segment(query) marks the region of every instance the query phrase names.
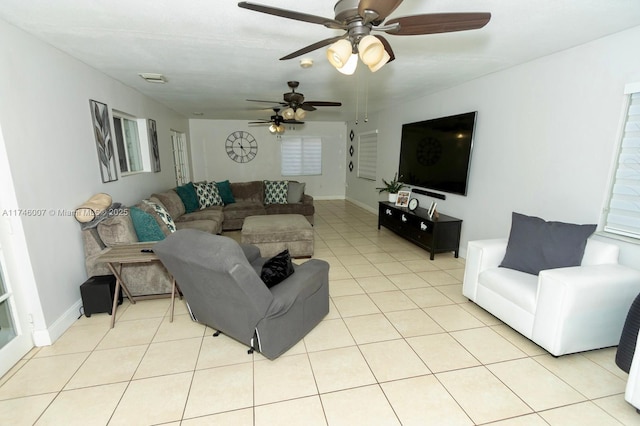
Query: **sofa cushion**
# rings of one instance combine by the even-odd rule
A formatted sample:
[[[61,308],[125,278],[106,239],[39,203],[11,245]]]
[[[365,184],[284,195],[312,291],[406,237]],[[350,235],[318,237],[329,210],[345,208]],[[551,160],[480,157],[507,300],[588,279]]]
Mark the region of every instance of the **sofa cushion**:
[[[232,192],[231,187],[229,180],[224,180],[226,181],[217,182],[216,185],[223,202],[226,205],[235,203],[235,199]]]
[[[199,207],[200,209],[204,209],[213,206],[223,206],[223,201],[219,193],[218,188],[215,183],[211,182],[203,182],[194,184],[194,185],[198,199]]]
[[[134,228],[139,242],[144,242],[159,241],[165,238],[165,235],[154,217],[150,214],[132,205],[129,210]]]
[[[507,268],[492,268],[484,271],[478,276],[478,285],[484,287],[494,293],[518,306],[527,312],[534,314],[536,307],[536,301],[538,277],[534,275]],[[482,306],[484,308],[491,312],[490,307]]]
[[[188,213],[198,210],[200,206],[198,200],[198,196],[195,188],[193,183],[191,182],[184,185],[176,187],[175,190],[179,196],[183,203],[185,208],[185,212]]]
[[[264,205],[261,203],[253,201],[238,201],[232,204],[224,206],[224,220],[244,219],[249,216],[260,215],[265,215],[266,211]]]
[[[197,220],[209,220],[218,222],[222,223],[224,216],[221,206],[212,206],[212,207],[183,215],[179,219],[176,223]]]
[[[158,203],[148,200],[142,200],[142,202],[151,208],[164,224],[167,228],[170,233],[176,232],[176,227],[174,221],[172,217],[162,204]]]
[[[263,282],[270,288],[278,284],[295,272],[291,260],[290,255],[288,250],[284,250],[265,262],[262,267],[260,276]]]
[[[212,234],[218,234],[221,228],[221,224],[217,222],[210,220],[193,220],[189,221],[185,221],[177,222],[176,226],[178,230],[185,229],[195,229],[206,232]]]
[[[265,195],[264,204],[287,204],[288,181],[268,181],[264,180],[265,190]]]
[[[248,182],[238,182],[230,184],[233,196],[236,202],[243,201],[253,201],[258,203],[263,204],[264,198],[264,186],[262,181],[252,181]]]
[[[549,222],[537,217],[528,216],[512,212],[512,225],[505,256],[500,266],[536,275],[542,270],[575,266],[580,266],[588,237],[595,231],[597,225],[581,225],[558,222]]]
[[[158,203],[165,207],[166,211],[169,213],[172,218],[177,218],[185,213],[185,207],[181,199],[175,190],[170,190],[165,192],[161,193],[152,194],[149,200],[153,202]]]
[[[291,204],[292,203],[300,203],[303,197],[306,184],[293,181],[289,181],[288,185],[287,202]]]
[[[129,215],[115,215],[101,222],[97,227],[98,234],[103,243],[108,247],[116,245],[126,244],[130,244],[138,242],[136,233],[131,219]]]

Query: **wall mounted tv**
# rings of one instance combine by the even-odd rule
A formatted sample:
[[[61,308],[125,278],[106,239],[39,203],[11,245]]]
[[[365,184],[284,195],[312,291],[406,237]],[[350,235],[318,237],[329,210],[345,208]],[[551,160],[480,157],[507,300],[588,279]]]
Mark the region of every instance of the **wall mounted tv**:
[[[401,145],[398,175],[400,181],[408,185],[455,194],[466,195],[476,116],[476,111],[462,114],[411,123],[403,124],[402,128]]]

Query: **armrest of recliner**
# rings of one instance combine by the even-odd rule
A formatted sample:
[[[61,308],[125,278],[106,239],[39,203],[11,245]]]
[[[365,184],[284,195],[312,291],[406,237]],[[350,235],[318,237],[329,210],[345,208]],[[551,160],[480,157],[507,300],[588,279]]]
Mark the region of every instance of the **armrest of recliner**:
[[[532,339],[552,354],[557,356],[567,353],[618,345],[621,332],[629,307],[640,290],[640,271],[618,264],[601,264],[544,270],[539,273],[537,300],[532,335]]]
[[[625,400],[635,407],[637,411],[640,410],[640,332],[636,343],[634,356],[631,365],[625,391]]]
[[[248,262],[251,263],[257,259],[261,256],[260,250],[257,246],[250,244],[243,243],[239,243],[240,247],[244,253],[245,257],[246,257]]]
[[[467,248],[467,255],[465,263],[465,270],[463,282],[463,294],[471,300],[475,300],[476,296],[478,277],[480,273],[487,269],[498,267],[505,256],[507,244],[507,239],[490,239],[488,240],[483,240],[469,241]]]
[[[328,285],[329,263],[319,259],[311,259],[295,267],[295,272],[280,283],[274,286],[270,289],[274,299],[268,311],[266,316],[272,316],[288,311],[297,299],[304,300],[324,285]]]

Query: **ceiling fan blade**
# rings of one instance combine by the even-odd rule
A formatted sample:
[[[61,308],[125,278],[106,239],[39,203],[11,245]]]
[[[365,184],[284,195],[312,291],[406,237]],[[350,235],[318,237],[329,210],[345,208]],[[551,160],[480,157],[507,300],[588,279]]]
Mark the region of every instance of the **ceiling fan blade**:
[[[270,121],[256,121],[252,122],[248,122],[248,124],[253,125],[262,125],[269,124],[272,122]]]
[[[295,120],[282,120],[282,123],[287,124],[304,124],[304,122]]]
[[[310,45],[283,57],[279,60],[286,60],[294,58],[310,52],[331,44],[337,41],[346,37],[346,35],[341,35],[343,36],[339,36],[326,39],[320,41]]]
[[[246,99],[246,101],[254,102],[267,103],[275,105],[287,105],[286,103],[279,101],[258,100],[250,99]]]
[[[298,107],[306,111],[315,111],[316,109],[311,103],[307,102],[306,102],[302,104]]]
[[[308,101],[303,104],[303,105],[320,106],[339,106],[343,105],[339,102],[325,101]]]
[[[365,17],[365,11],[368,10],[375,11],[378,16],[375,20],[383,21],[388,16],[402,3],[402,0],[360,0],[358,7],[358,12],[361,17]]]
[[[440,13],[438,14],[426,14],[403,17],[390,20],[385,23],[385,27],[399,24],[399,28],[386,30],[384,31],[393,35],[416,35],[442,33],[469,30],[478,29],[484,27],[489,21],[491,17],[491,13]]]
[[[375,37],[379,39],[382,43],[386,52],[389,54],[390,58],[388,62],[386,63],[388,63],[392,62],[395,58],[395,56],[390,44],[384,37],[379,35],[375,35]]]
[[[247,2],[238,2],[239,7],[263,13],[304,22],[319,24],[329,28],[338,29],[345,29],[345,26],[341,23],[331,18],[327,18],[293,11],[279,8]]]

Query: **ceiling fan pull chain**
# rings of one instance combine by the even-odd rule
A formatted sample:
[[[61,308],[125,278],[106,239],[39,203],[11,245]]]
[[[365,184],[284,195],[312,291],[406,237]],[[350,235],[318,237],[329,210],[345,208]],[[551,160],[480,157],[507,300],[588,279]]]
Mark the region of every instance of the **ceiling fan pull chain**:
[[[369,84],[369,77],[365,75],[365,109],[364,122],[367,123],[368,121],[368,104]]]
[[[355,112],[356,110],[355,121],[355,125],[358,125],[359,103],[359,87],[358,89],[359,83],[359,74],[356,74],[356,82],[355,86],[356,94],[356,107]]]

